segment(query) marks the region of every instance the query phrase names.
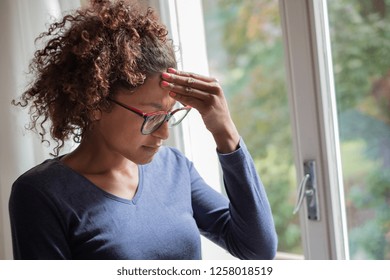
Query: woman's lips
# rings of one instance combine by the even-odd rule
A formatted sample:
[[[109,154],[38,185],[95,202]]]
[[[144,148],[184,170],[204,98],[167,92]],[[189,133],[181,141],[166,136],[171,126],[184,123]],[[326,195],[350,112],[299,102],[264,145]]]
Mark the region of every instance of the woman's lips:
[[[155,152],[154,153],[158,151],[161,146],[162,145],[144,145],[143,147],[147,150],[151,152]]]

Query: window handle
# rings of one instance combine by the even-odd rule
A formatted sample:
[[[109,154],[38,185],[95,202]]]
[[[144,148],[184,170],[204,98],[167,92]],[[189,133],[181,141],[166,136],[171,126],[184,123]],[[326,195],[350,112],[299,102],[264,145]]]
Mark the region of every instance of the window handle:
[[[306,198],[306,201],[308,213],[308,219],[311,220],[318,221],[320,218],[319,212],[318,197],[318,193],[316,181],[315,160],[309,160],[304,162],[304,172],[305,174],[300,184],[299,183],[296,205],[293,214],[296,214],[300,209],[302,205],[304,198]]]

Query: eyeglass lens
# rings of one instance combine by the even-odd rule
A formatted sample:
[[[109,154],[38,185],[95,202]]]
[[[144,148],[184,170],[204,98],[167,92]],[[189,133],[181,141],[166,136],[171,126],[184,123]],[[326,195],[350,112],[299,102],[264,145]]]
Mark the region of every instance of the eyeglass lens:
[[[165,120],[166,122],[167,115],[165,114],[160,114],[152,116],[151,116],[147,118],[142,128],[142,133],[145,134],[149,134],[153,132],[159,128],[163,123]],[[172,114],[168,122],[168,127],[172,127],[179,124],[185,117],[188,113],[190,109],[184,109],[176,111],[173,115]]]

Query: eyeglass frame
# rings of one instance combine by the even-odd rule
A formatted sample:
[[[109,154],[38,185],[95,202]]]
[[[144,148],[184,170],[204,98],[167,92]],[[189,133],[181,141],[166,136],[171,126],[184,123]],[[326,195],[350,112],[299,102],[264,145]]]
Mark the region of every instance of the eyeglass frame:
[[[144,119],[144,120],[141,126],[141,132],[143,135],[147,135],[151,134],[159,129],[164,123],[164,122],[168,122],[175,113],[182,110],[187,110],[187,111],[183,118],[179,122],[174,125],[177,125],[181,123],[181,122],[187,115],[192,108],[192,107],[187,105],[183,107],[176,109],[172,111],[165,111],[163,110],[146,113],[134,107],[125,104],[110,97],[106,98],[112,102],[127,110],[136,114]],[[165,117],[162,122],[151,131],[148,133],[144,133],[143,130],[145,125],[150,117],[154,116],[157,115],[165,115]]]

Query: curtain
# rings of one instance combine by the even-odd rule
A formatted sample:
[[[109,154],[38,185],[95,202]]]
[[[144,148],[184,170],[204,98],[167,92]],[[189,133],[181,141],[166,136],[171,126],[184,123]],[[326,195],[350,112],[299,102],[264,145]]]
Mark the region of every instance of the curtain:
[[[0,0],[0,24],[1,28],[0,51],[0,153],[0,259],[13,259],[8,209],[8,202],[12,184],[19,176],[30,168],[40,163],[48,157],[53,147],[41,143],[39,136],[25,128],[29,121],[28,110],[11,105],[11,100],[21,95],[30,80],[26,73],[36,47],[34,40],[41,32],[45,31],[49,23],[58,18],[65,12],[80,6],[80,0]]]

